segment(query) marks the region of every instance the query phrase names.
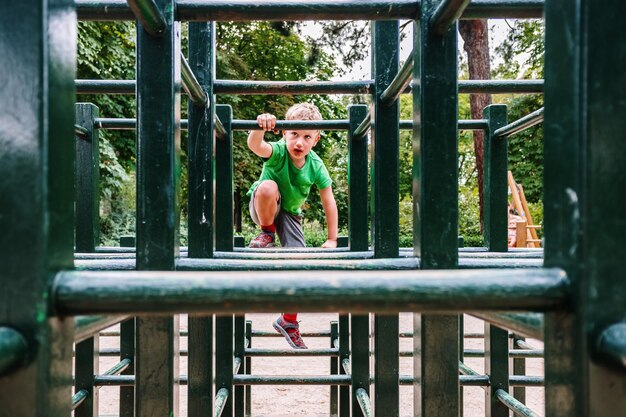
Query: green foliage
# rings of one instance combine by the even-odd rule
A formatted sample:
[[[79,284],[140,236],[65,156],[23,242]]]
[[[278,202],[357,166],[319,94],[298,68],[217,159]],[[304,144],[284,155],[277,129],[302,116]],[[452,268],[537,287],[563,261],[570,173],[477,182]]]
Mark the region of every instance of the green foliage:
[[[545,49],[545,45],[543,37],[544,33],[544,25],[543,20],[514,20],[505,40],[496,48],[496,54],[502,58],[502,63],[495,68],[495,73],[498,77],[512,79],[518,78],[531,79],[543,78],[543,66]]]

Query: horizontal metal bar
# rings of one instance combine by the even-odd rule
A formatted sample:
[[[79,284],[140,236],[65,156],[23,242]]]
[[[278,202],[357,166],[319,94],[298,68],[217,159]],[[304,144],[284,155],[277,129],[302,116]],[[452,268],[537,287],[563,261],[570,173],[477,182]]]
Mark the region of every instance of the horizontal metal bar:
[[[523,336],[529,337],[540,340],[543,340],[544,319],[543,314],[533,313],[472,313],[472,315],[497,326]]]
[[[339,355],[338,349],[334,348],[303,349],[271,349],[253,348],[245,349],[245,355],[251,357],[272,357],[295,356],[314,356],[318,357],[323,356],[328,356],[335,357]]]
[[[537,349],[524,340],[518,339],[516,339],[515,342],[515,346],[520,349],[534,350]]]
[[[597,345],[597,349],[604,359],[611,363],[622,367],[622,369],[626,369],[626,323],[620,323],[612,325],[602,332],[598,339]]]
[[[185,57],[181,51],[180,55],[181,59],[181,76],[183,88],[187,93],[194,104],[202,107],[207,105],[208,101],[208,96],[196,78]]]
[[[307,129],[324,130],[347,130],[349,127],[349,120],[280,120],[276,122],[276,130],[303,130]],[[263,130],[256,121],[250,120],[241,120],[237,119],[232,122],[233,130]]]
[[[318,259],[310,260],[305,263],[300,260],[290,259],[286,259],[278,263],[273,260],[226,260],[214,259],[182,258],[177,261],[176,269],[182,271],[249,271],[312,270],[413,270],[419,268],[419,262],[417,258],[400,258],[378,259],[348,260]]]
[[[504,138],[519,132],[543,122],[544,118],[544,109],[543,107],[515,121],[498,129],[494,132],[494,136]]]
[[[164,17],[156,4],[153,0],[127,0],[128,5],[137,19],[141,24],[144,30],[153,36],[161,36],[167,25]]]
[[[351,377],[348,375],[332,375],[310,376],[287,376],[265,375],[233,375],[233,385],[334,385],[349,386],[351,383]]]
[[[228,389],[224,388],[222,388],[216,393],[215,400],[215,404],[214,415],[215,417],[219,417],[223,414],[224,407],[228,399],[230,393]]]
[[[414,62],[413,55],[413,51],[411,51],[400,70],[396,75],[388,87],[382,92],[380,99],[384,105],[390,105],[394,103],[408,86],[412,79]]]
[[[513,349],[509,351],[509,358],[542,358],[544,354],[544,351],[539,349],[532,350],[524,349]],[[471,358],[480,357],[484,357],[484,350],[478,349],[465,349],[463,353],[463,357],[473,357]]]
[[[363,387],[356,390],[355,395],[364,417],[368,417],[372,416],[372,408],[370,399],[368,394]]]
[[[292,94],[372,94],[373,80],[349,81],[310,81],[306,82],[290,81],[255,81],[233,80],[214,80],[214,94],[264,95],[271,94],[279,95]],[[481,93],[488,94],[543,93],[544,80],[458,80],[459,94]],[[118,94],[135,95],[136,80],[106,80],[76,79],[75,84],[77,94]],[[411,93],[411,88],[410,84],[402,90],[403,94]]]
[[[136,118],[95,118],[94,123],[94,127],[99,129],[120,130],[136,130]],[[188,119],[181,119],[181,130],[187,130],[188,126]]]
[[[109,376],[118,375],[120,374],[130,366],[132,362],[130,358],[125,358],[106,371],[103,375]]]
[[[433,13],[430,18],[430,25],[432,32],[438,35],[442,35],[446,33],[454,23],[458,20],[469,3],[469,0],[442,0]]]
[[[76,136],[81,139],[87,139],[89,134],[89,132],[85,127],[75,124],[74,127]]]
[[[509,377],[509,385],[513,387],[541,387],[545,385],[545,381],[543,377],[537,376],[512,375],[511,375]]]
[[[389,19],[415,19],[419,14],[419,1],[396,0],[392,3],[397,6],[387,12],[390,2],[370,1],[334,2],[330,0],[293,2],[286,7],[281,7],[278,1],[255,2],[251,0],[239,2],[243,6],[237,10],[229,1],[211,1],[199,2],[195,0],[180,0],[176,2],[177,20],[233,21],[271,20],[275,21],[294,20],[366,20]],[[542,18],[544,0],[473,0],[460,18],[465,19],[510,18]],[[125,1],[117,0],[97,1],[93,0],[75,0],[78,19],[96,21],[131,20],[136,19]]]
[[[4,375],[16,369],[25,364],[28,348],[28,343],[21,333],[12,328],[6,327],[0,327],[0,376]]]
[[[470,94],[474,93],[493,94],[531,93],[543,93],[544,80],[458,80],[458,89],[460,94]]]
[[[102,330],[117,324],[129,318],[126,316],[79,316],[74,319],[75,330],[74,333],[74,343],[78,343],[97,334]]]
[[[569,283],[563,270],[556,269],[480,270],[355,271],[284,271],[272,272],[256,271],[243,274],[236,272],[123,271],[116,272],[96,271],[63,271],[56,275],[50,299],[52,310],[62,315],[101,314],[235,313],[258,312],[278,312],[293,309],[302,312],[349,312],[353,313],[382,312],[396,313],[413,311],[428,312],[447,312],[503,310],[507,311],[528,310],[547,311],[563,307],[569,294]]]
[[[316,94],[371,94],[373,82],[371,80],[355,81],[309,81],[305,82],[283,81],[253,81],[231,80],[214,80],[214,94],[262,95],[289,95]]]
[[[534,412],[528,407],[522,403],[502,389],[498,389],[495,394],[499,401],[501,402],[515,414],[515,415],[523,417],[539,417],[539,415]]]

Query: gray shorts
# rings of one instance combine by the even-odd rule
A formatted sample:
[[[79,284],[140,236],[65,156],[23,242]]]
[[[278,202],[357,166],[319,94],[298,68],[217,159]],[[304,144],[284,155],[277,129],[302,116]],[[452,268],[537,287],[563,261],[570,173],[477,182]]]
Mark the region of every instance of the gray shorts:
[[[282,247],[306,247],[306,246],[301,223],[302,217],[284,211],[280,206],[280,195],[278,203],[279,208],[276,214],[274,223],[276,227],[276,232]],[[254,201],[256,190],[256,188],[250,199],[249,208],[250,215],[255,224],[260,225],[254,205]]]

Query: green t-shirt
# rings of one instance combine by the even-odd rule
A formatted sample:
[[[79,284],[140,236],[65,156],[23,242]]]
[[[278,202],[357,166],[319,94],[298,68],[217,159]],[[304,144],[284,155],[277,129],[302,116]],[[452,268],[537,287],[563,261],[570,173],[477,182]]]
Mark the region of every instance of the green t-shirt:
[[[274,142],[269,142],[272,148],[272,155],[264,162],[262,172],[259,178],[252,186],[247,195],[251,195],[262,180],[272,180],[277,183],[281,196],[281,208],[287,212],[297,215],[301,214],[301,207],[308,196],[311,187],[314,183],[321,190],[331,185],[332,181],[323,162],[317,154],[312,150],[307,154],[304,166],[300,169],[295,167],[288,154],[285,139]]]

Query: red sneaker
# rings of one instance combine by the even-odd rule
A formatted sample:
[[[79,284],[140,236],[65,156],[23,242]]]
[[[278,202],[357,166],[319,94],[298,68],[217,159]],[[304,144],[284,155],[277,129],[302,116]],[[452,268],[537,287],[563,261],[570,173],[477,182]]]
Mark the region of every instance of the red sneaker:
[[[307,347],[304,343],[301,337],[299,330],[299,324],[285,321],[281,315],[276,320],[273,324],[274,329],[283,335],[292,348],[297,349],[307,349]]]
[[[275,239],[273,233],[262,231],[259,235],[250,242],[249,247],[252,248],[269,248],[274,247],[274,243]]]

